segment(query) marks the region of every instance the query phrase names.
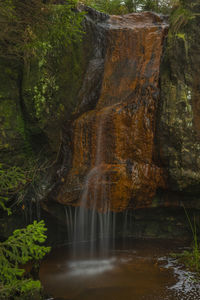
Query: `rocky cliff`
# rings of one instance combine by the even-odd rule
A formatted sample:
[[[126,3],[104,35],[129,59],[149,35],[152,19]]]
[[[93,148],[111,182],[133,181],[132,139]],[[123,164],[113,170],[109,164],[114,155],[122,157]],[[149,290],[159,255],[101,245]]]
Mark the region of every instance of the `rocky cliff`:
[[[44,180],[40,178],[36,186],[43,187],[42,202],[44,208],[56,215],[60,214],[56,207],[71,206],[79,206],[84,200],[84,205],[102,211],[109,209],[118,212],[128,209],[159,209],[164,207],[163,211],[158,210],[161,217],[166,208],[181,207],[183,202],[186,207],[198,209],[200,205],[199,197],[200,183],[200,138],[199,97],[200,93],[199,82],[200,61],[199,56],[199,13],[200,9],[198,1],[188,2],[174,9],[168,24],[165,17],[149,12],[119,16],[109,16],[84,7],[87,12],[84,23],[85,34],[82,41],[70,52],[63,48],[54,74],[55,83],[59,82],[59,91],[51,92],[51,100],[38,114],[35,104],[36,95],[34,94],[41,82],[39,71],[34,60],[20,74],[19,66],[5,61],[0,62],[2,69],[0,76],[0,117],[1,127],[0,132],[1,162],[23,165],[30,153],[44,153],[40,160],[47,159],[50,167],[44,169],[45,176],[51,174],[47,189]],[[28,193],[28,203],[32,194]],[[143,219],[147,220],[148,216],[144,214]]]
[[[199,30],[200,18],[199,14],[200,8],[198,1],[184,1],[183,5],[172,12],[170,28],[163,60],[161,67],[161,99],[157,124],[158,150],[162,163],[168,174],[168,187],[169,195],[165,198],[173,198],[174,204],[180,205],[180,202],[184,202],[186,206],[199,208],[200,174],[200,138],[199,134],[200,124],[199,104],[200,98],[199,81],[200,65],[199,48],[200,50]]]
[[[154,160],[156,113],[160,99],[159,84],[159,71],[164,39],[166,35],[168,26],[162,18],[153,13],[132,14],[123,16],[111,16],[104,20],[95,19],[94,14],[90,11],[87,17],[87,22],[95,22],[99,32],[104,34],[98,37],[101,41],[89,64],[81,91],[82,97],[78,106],[75,119],[72,125],[72,139],[73,155],[71,168],[64,180],[65,181],[58,194],[57,201],[65,205],[78,205],[83,193],[87,193],[86,205],[90,207],[95,204],[100,211],[109,207],[112,211],[119,211],[129,207],[140,208],[152,205],[152,199],[158,188],[165,188],[165,181],[163,171],[159,164]],[[100,72],[97,70],[101,70],[100,84],[96,85],[96,77]],[[90,94],[88,97],[88,88],[90,84]]]

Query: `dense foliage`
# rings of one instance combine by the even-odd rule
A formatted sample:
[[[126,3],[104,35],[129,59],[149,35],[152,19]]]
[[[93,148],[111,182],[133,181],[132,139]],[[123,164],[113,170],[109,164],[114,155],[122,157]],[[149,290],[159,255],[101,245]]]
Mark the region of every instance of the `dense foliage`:
[[[1,282],[0,287],[0,295],[1,299],[12,299],[13,296],[15,300],[18,295],[21,295],[21,300],[24,295],[34,294],[35,292],[40,290],[41,286],[40,281],[35,281],[30,278],[23,277],[25,270],[21,266],[32,260],[34,263],[44,257],[44,255],[50,251],[50,247],[41,246],[40,244],[45,242],[46,239],[44,223],[43,221],[38,222],[34,221],[34,222],[23,229],[19,229],[15,230],[13,234],[5,241],[0,243],[0,270],[1,268],[0,278]]]
[[[0,59],[6,59],[15,63],[18,67],[19,94],[21,98],[24,97],[28,99],[26,105],[33,106],[31,118],[35,121],[40,123],[41,127],[44,128],[49,117],[57,118],[64,108],[59,103],[54,100],[59,98],[60,86],[57,81],[56,73],[62,63],[62,51],[73,51],[73,43],[80,41],[83,33],[82,28],[82,22],[84,13],[77,11],[76,4],[73,0],[67,1],[62,1],[62,4],[56,4],[55,1],[29,0],[24,1],[16,0],[0,0],[0,22],[1,26],[0,39]],[[25,91],[25,95],[22,95],[22,90],[26,80],[29,76],[29,72],[32,67],[36,70],[37,77],[30,87]],[[25,106],[24,99],[20,99],[23,106]]]
[[[1,26],[0,41],[0,56],[8,58],[16,59],[20,58],[25,61],[33,55],[47,54],[42,52],[44,48],[46,52],[61,46],[61,44],[66,46],[79,37],[81,32],[81,22],[82,20],[81,15],[75,12],[75,3],[72,1],[65,1],[64,5],[54,5],[54,1],[50,1],[34,0],[27,0],[23,1],[17,0],[0,0],[0,22]]]
[[[32,149],[30,143],[27,121],[24,117],[25,99],[27,99],[26,105],[34,104],[32,111],[37,122],[41,122],[45,127],[45,121],[51,113],[56,113],[63,108],[55,101],[56,93],[59,93],[60,87],[57,82],[56,72],[62,63],[62,52],[68,50],[68,52],[72,51],[74,43],[81,40],[83,34],[82,27],[82,22],[84,14],[77,12],[75,1],[62,1],[62,5],[57,4],[56,1],[28,0],[23,1],[19,0],[0,0],[0,22],[1,26],[0,37],[0,60],[5,62],[7,72],[9,72],[9,76],[15,78],[18,90],[14,99],[10,98],[1,91],[0,100],[2,105],[7,102],[13,100],[15,106],[21,109],[20,120],[20,124],[16,129],[24,137],[26,144],[26,149],[19,149],[22,153],[26,152],[26,156],[20,156],[20,160],[12,165],[9,161],[0,162],[0,208],[11,214],[10,204],[18,202],[16,195],[20,196],[29,183],[33,183],[39,173],[49,168],[50,163],[40,157],[40,152],[31,153]],[[32,295],[33,299],[39,299],[35,294],[41,289],[41,285],[39,281],[28,278],[21,266],[31,260],[34,267],[38,261],[49,251],[49,247],[39,245],[46,240],[44,222],[42,221],[38,223],[35,220],[32,225],[28,225],[27,228],[14,231],[13,235],[0,244],[0,267],[1,271],[0,278],[0,299],[25,299]],[[29,70],[33,64],[36,76],[34,83],[26,91],[26,96],[22,93],[25,77],[29,78]],[[9,130],[8,122],[10,115],[8,111],[7,115],[3,114],[1,121],[5,119],[6,124],[2,139],[4,138]],[[11,150],[16,149],[13,143]],[[20,116],[15,115],[16,119],[18,120]],[[8,154],[9,146],[6,144]],[[20,206],[24,209],[24,204]]]
[[[60,85],[56,77],[56,73],[61,63],[63,50],[68,52],[73,51],[73,44],[81,39],[83,32],[81,28],[83,13],[77,13],[74,9],[74,4],[67,3],[66,5],[57,5],[51,6],[50,16],[45,30],[40,30],[37,37],[29,45],[34,54],[37,58],[38,62],[38,76],[36,84],[27,91],[26,92],[33,100],[35,109],[36,117],[44,128],[46,121],[50,117],[54,117],[60,114],[63,108],[56,100],[60,89]]]
[[[85,0],[85,3],[90,6],[94,7],[96,9],[106,13],[113,14],[123,14],[135,12],[146,11],[152,11],[166,14],[170,13],[172,9],[175,5],[179,4],[179,0],[127,0],[123,1],[119,0]]]
[[[16,77],[18,88],[15,99],[15,105],[21,109],[21,115],[15,116],[18,124],[16,130],[23,138],[25,149],[20,149],[24,154],[26,151],[26,159],[22,158],[18,165],[18,161],[14,162],[17,166],[10,167],[7,161],[0,162],[0,206],[6,210],[5,203],[9,201],[16,193],[20,191],[35,177],[36,169],[40,169],[43,162],[37,163],[38,159],[38,152],[34,158],[30,141],[30,127],[27,123],[27,120],[33,123],[38,123],[42,131],[49,119],[59,118],[64,109],[59,97],[61,87],[58,77],[58,71],[63,63],[63,53],[72,52],[74,47],[74,43],[80,41],[83,34],[82,23],[84,13],[79,13],[76,9],[76,3],[73,1],[62,1],[62,5],[56,4],[55,1],[29,0],[22,1],[18,0],[0,0],[0,22],[1,26],[0,37],[0,60],[5,62],[13,67],[6,67],[4,71],[8,71],[11,77]],[[3,93],[0,97],[1,104],[4,109],[2,113],[3,120],[7,118],[6,122],[10,121],[4,111],[5,109],[9,110],[9,106],[5,104],[7,100]],[[26,81],[28,82],[31,68],[35,70],[35,78],[31,82],[30,86],[27,86]],[[30,106],[32,111],[29,111],[29,117],[24,117],[23,112],[28,110]],[[6,137],[6,130],[2,129],[3,138]],[[22,160],[26,161],[24,166]]]

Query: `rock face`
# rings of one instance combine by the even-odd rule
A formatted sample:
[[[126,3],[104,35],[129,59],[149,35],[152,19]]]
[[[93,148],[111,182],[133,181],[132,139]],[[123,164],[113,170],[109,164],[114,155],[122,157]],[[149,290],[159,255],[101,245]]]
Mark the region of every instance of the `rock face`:
[[[187,2],[189,4],[184,4],[182,8],[174,11],[171,18],[172,22],[170,27],[164,59],[161,68],[161,104],[159,112],[158,125],[158,140],[160,157],[163,164],[168,172],[168,186],[170,191],[178,193],[180,199],[187,198],[187,201],[196,198],[196,201],[188,206],[199,207],[197,196],[200,190],[200,118],[200,87],[199,83],[200,65],[200,54],[199,56],[200,43],[199,26],[200,22],[199,9],[200,9],[198,1]]]
[[[81,43],[74,45],[73,52],[64,48],[55,69],[49,67],[49,60],[46,69],[57,70],[52,75],[59,87],[59,92],[51,93],[39,115],[36,114],[35,91],[42,79],[36,61],[31,62],[28,70],[8,61],[0,61],[2,71],[0,77],[0,163],[23,166],[27,164],[30,153],[37,162],[42,149],[40,161],[46,160],[51,167],[45,169],[36,185],[42,190],[40,199],[44,199],[43,207],[61,220],[66,218],[63,206],[79,206],[83,204],[88,207],[94,207],[99,211],[111,210],[119,213],[128,208],[138,210],[134,213],[137,225],[135,230],[148,235],[152,231],[156,236],[168,230],[171,237],[179,227],[179,236],[185,235],[179,225],[185,222],[184,212],[181,208],[182,201],[187,208],[200,209],[200,120],[200,92],[199,77],[200,69],[199,2],[194,0],[191,4],[189,0],[173,11],[169,30],[164,18],[150,12],[120,16],[109,16],[87,8],[84,25],[85,34]],[[33,193],[29,192],[26,200],[29,204]]]
[[[165,188],[165,181],[163,171],[154,158],[156,114],[159,101],[159,71],[164,39],[168,26],[165,21],[155,14],[148,12],[139,14],[133,14],[122,16],[112,16],[108,18],[94,19],[91,13],[88,13],[87,20],[99,28],[98,47],[90,62],[80,94],[80,103],[74,115],[72,134],[73,155],[71,168],[66,177],[58,195],[55,200],[65,205],[79,205],[83,198],[86,206],[96,206],[98,210],[103,211],[109,208],[114,211],[119,211],[129,207],[140,208],[152,205],[152,199],[158,188]],[[90,91],[90,97],[88,97],[88,86]]]

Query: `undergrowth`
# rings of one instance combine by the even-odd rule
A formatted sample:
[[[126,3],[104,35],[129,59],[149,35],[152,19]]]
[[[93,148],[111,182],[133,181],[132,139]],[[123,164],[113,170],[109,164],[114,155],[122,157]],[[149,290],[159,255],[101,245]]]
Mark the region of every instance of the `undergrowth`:
[[[195,216],[193,218],[193,223],[187,211],[184,206],[184,210],[187,218],[188,223],[192,233],[192,245],[190,250],[186,250],[181,253],[172,253],[171,256],[177,259],[179,263],[181,263],[189,270],[195,272],[199,277],[200,275],[200,246],[198,234],[197,229],[197,224]]]
[[[0,300],[7,299],[40,299],[41,284],[39,280],[35,280],[30,276],[25,275],[25,271],[22,266],[23,265],[30,261],[32,261],[34,267],[37,267],[39,261],[50,251],[50,247],[46,247],[41,245],[46,239],[44,221],[39,222],[35,221],[29,225],[25,228],[15,230],[11,236],[5,241],[0,243]]]

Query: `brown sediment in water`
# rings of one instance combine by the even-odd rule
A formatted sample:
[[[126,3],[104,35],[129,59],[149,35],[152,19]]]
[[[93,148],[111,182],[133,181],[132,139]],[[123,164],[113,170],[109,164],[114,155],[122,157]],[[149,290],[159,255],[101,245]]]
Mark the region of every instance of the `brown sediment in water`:
[[[69,248],[63,248],[55,249],[42,264],[40,271],[40,278],[46,292],[54,297],[60,297],[64,299],[85,300],[98,300],[102,299],[107,300],[126,300],[130,299],[139,300],[170,300],[199,299],[200,291],[196,290],[196,294],[191,294],[195,297],[190,299],[190,293],[187,291],[184,296],[184,289],[180,295],[176,289],[169,289],[174,286],[179,279],[174,274],[173,267],[166,269],[167,259],[160,261],[159,258],[168,255],[172,251],[178,251],[180,244],[175,242],[167,241],[139,240],[133,240],[129,243],[120,242],[116,244],[116,249],[112,251],[105,257],[100,257],[96,252],[93,257],[89,256],[87,245],[85,245],[75,257],[70,255]],[[186,278],[182,278],[182,285]]]

